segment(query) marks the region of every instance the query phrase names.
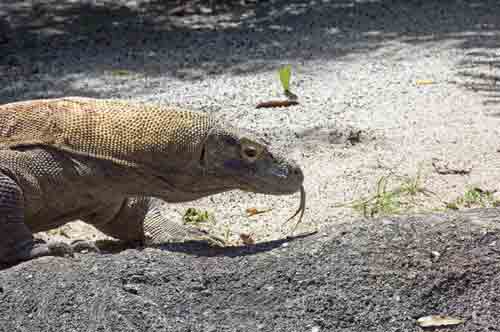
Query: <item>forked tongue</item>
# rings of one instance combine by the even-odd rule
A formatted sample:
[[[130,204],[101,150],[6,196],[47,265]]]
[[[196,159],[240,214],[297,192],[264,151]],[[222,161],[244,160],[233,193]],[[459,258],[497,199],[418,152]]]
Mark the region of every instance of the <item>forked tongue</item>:
[[[301,222],[305,211],[306,197],[305,189],[302,185],[300,188],[300,202],[299,207],[293,215],[284,222],[285,225],[287,223],[294,218],[300,213],[298,221],[292,229],[291,234],[293,234]]]

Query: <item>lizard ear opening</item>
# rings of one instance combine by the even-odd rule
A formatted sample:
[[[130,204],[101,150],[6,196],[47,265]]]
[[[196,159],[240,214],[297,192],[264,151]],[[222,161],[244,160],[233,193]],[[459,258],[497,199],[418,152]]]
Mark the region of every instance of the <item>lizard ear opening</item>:
[[[200,155],[200,157],[199,162],[200,166],[205,167],[206,165],[206,149],[205,145],[203,145]]]

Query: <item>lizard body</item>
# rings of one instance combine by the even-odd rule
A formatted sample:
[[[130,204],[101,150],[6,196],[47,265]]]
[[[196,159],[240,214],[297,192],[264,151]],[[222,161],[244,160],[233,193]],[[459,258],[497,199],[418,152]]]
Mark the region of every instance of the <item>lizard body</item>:
[[[160,207],[161,201],[172,202],[188,201],[234,189],[270,194],[291,194],[302,189],[303,175],[299,167],[253,134],[218,121],[208,115],[166,106],[132,103],[127,101],[70,97],[57,99],[33,100],[0,105],[0,263],[9,263],[47,255],[57,255],[72,250],[57,243],[35,243],[32,233],[51,229],[77,219],[83,220],[116,239],[144,241],[148,233],[154,242],[160,242],[167,234],[196,238],[204,235],[201,231],[184,227],[168,220],[162,215]]]

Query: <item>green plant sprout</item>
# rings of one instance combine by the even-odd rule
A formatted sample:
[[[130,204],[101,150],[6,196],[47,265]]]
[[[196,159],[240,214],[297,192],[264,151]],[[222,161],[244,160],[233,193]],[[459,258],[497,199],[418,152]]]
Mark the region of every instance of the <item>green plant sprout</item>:
[[[284,93],[287,97],[287,98],[291,100],[295,100],[298,99],[297,95],[291,92],[290,88],[291,72],[291,65],[285,65],[279,69],[279,76],[280,80]]]

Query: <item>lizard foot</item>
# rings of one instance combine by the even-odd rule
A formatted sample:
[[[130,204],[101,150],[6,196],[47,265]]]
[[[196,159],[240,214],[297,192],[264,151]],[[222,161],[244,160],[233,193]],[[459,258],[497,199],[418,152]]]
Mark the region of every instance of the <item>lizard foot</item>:
[[[68,244],[63,242],[52,242],[48,243],[42,242],[35,242],[30,251],[28,259],[36,258],[46,256],[73,257],[73,251],[72,247]]]
[[[73,248],[69,244],[62,242],[50,242],[49,244],[48,242],[49,254],[50,256],[71,257],[73,257],[74,251],[73,253]]]
[[[214,236],[203,230],[187,225],[183,225],[172,221],[165,217],[160,209],[153,205],[150,209],[143,224],[144,228],[144,235],[146,244],[151,245],[156,245],[179,240],[182,241],[203,241],[213,246],[225,246],[225,241],[218,237]]]
[[[0,255],[0,269],[2,269],[16,264],[23,261],[28,261],[37,258],[46,256],[73,257],[73,251],[70,245],[62,242],[52,242],[48,244],[43,241],[34,241],[30,240],[19,246],[14,247],[11,251],[6,253],[3,257]]]
[[[145,232],[145,243],[148,245],[156,245],[164,243],[178,240],[183,241],[202,241],[212,246],[225,246],[225,241],[217,236],[212,235],[205,231],[197,228],[180,225],[171,223],[168,227],[159,230],[155,228],[155,232]]]
[[[189,240],[194,240],[207,242],[209,245],[213,246],[217,246],[221,247],[226,245],[225,241],[222,239],[216,236],[210,234],[206,231],[199,229],[191,227],[186,227],[185,230],[187,234],[186,235],[186,239]]]
[[[102,252],[100,250],[93,241],[81,240],[76,240],[71,243],[71,246],[74,252],[82,253],[86,253],[91,252],[98,253]]]

